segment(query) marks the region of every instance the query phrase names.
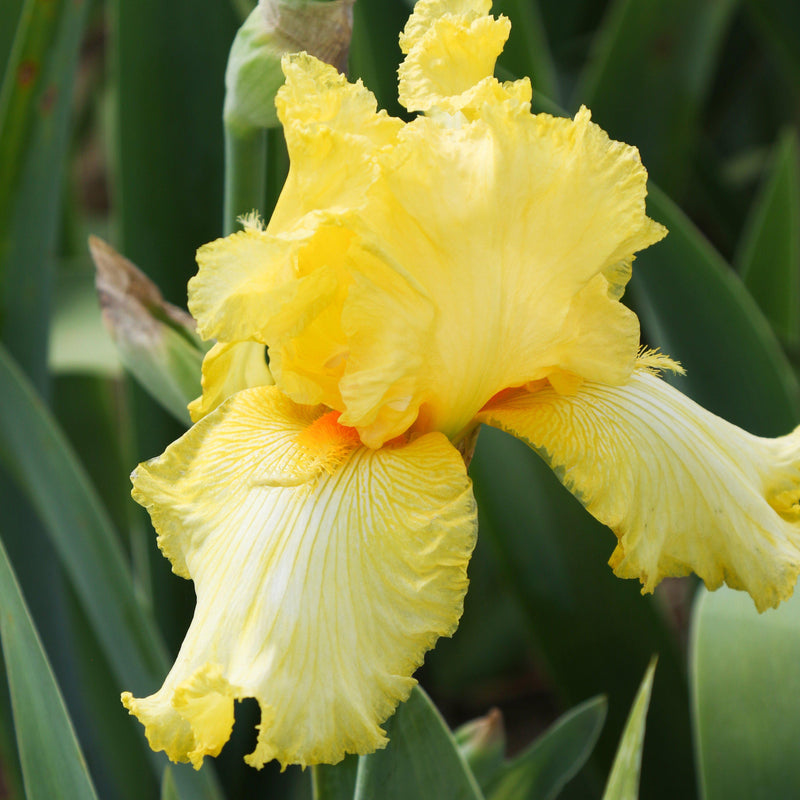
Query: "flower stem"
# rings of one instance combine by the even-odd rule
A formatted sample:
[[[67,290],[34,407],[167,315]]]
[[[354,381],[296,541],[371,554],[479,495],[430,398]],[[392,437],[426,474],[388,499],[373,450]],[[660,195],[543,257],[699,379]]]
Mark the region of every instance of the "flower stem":
[[[266,130],[262,128],[240,128],[225,124],[225,174],[223,220],[223,234],[228,235],[237,228],[237,220],[241,215],[254,210],[263,214],[265,198],[267,157],[267,139]]]

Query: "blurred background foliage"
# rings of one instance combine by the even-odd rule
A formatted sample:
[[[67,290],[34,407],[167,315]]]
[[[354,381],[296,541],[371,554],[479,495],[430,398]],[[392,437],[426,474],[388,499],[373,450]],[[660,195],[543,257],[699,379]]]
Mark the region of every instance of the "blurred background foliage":
[[[128,473],[137,462],[160,452],[183,428],[126,376],[100,319],[86,237],[101,234],[152,278],[170,302],[184,307],[196,248],[223,233],[223,72],[233,36],[249,8],[247,0],[4,0],[0,8],[0,418],[0,535],[46,652],[69,715],[99,797],[117,800],[157,797],[311,797],[309,774],[247,769],[240,759],[252,746],[255,703],[240,703],[232,742],[198,774],[171,766],[148,750],[139,726],[118,703],[120,688],[149,693],[158,687],[193,613],[193,587],[170,574],[145,515],[129,498]],[[638,258],[627,299],[641,317],[644,340],[679,359],[688,370],[675,383],[705,406],[758,435],[779,435],[800,422],[797,371],[800,360],[800,183],[797,136],[800,119],[800,6],[793,0],[496,0],[493,11],[511,17],[512,36],[496,70],[501,79],[532,75],[535,109],[572,114],[584,103],[612,137],[637,145],[651,177],[650,214],[670,227],[670,236]],[[614,535],[592,520],[525,446],[493,430],[483,430],[471,471],[481,512],[479,543],[471,567],[471,585],[460,630],[431,653],[418,676],[451,726],[501,708],[510,753],[519,752],[565,710],[600,693],[607,697],[607,718],[590,760],[560,797],[600,798],[628,712],[651,656],[659,654],[644,747],[641,798],[800,797],[796,744],[800,731],[800,608],[795,602],[758,618],[749,599],[725,590],[709,596],[688,579],[665,582],[653,596],[640,596],[638,584],[617,580],[606,565]],[[410,0],[357,0],[350,66],[391,113],[402,114],[396,99],[397,36],[413,4]],[[23,767],[33,757],[24,736],[24,664],[49,687],[41,652],[1,626],[7,674],[0,679],[0,798],[23,798]],[[280,132],[270,132],[266,212],[280,189],[287,163]],[[4,616],[15,602],[9,571],[1,594]],[[41,769],[62,769],[44,742]]]

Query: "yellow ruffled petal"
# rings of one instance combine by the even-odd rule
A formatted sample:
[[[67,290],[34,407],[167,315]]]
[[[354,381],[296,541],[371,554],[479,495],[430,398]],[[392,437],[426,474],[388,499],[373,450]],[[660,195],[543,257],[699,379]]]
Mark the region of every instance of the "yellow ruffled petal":
[[[289,175],[270,222],[270,230],[280,230],[293,224],[300,216],[317,209],[349,209],[359,205],[377,173],[376,159],[381,150],[393,144],[403,123],[382,111],[378,112],[375,97],[361,83],[351,84],[334,68],[305,53],[286,55],[282,62],[286,83],[277,94],[276,103],[286,139],[290,160]]]
[[[444,437],[436,433],[374,451],[362,446],[354,430],[339,424],[335,411],[295,405],[273,386],[242,390],[200,422],[158,458],[139,467],[134,477],[134,497],[149,509],[163,550],[178,574],[194,579],[197,596],[196,613],[177,659],[161,690],[143,700],[124,695],[124,704],[143,722],[152,747],[165,750],[171,759],[200,765],[203,756],[216,754],[230,734],[234,698],[256,697],[262,712],[256,749],[246,760],[257,768],[273,758],[284,764],[336,763],[348,752],[367,753],[387,743],[380,725],[411,691],[414,670],[439,636],[452,634],[457,625],[467,584],[466,569],[477,531],[474,502],[462,458]]]
[[[266,362],[264,344],[246,341],[231,344],[227,343],[216,343],[205,356],[202,367],[202,395],[193,401],[188,406],[192,421],[196,422],[212,411],[229,397],[242,389],[275,384]]]
[[[196,255],[201,270],[189,283],[189,309],[198,321],[198,329],[205,338],[218,338],[229,343],[248,340],[269,345],[272,374],[277,380],[286,354],[300,362],[294,382],[288,378],[282,382],[283,389],[299,402],[315,404],[324,400],[328,406],[339,406],[338,381],[344,369],[343,358],[346,347],[341,330],[342,305],[347,294],[349,278],[342,264],[354,235],[340,224],[328,225],[326,214],[311,214],[288,235],[274,236],[256,226],[248,225],[244,230],[201,247]]]
[[[400,48],[406,56],[399,69],[399,101],[410,111],[427,111],[437,108],[453,113],[474,103],[469,90],[488,78],[497,85],[492,77],[496,59],[501,52],[510,32],[510,21],[503,16],[496,20],[487,14],[492,3],[482,0],[419,0],[400,38]]]
[[[407,407],[419,410],[421,430],[437,429],[455,437],[495,393],[559,371],[572,371],[587,379],[616,384],[628,380],[639,345],[638,321],[619,301],[634,252],[660,239],[666,231],[645,215],[646,174],[635,149],[610,140],[583,109],[574,121],[501,109],[461,127],[446,127],[427,117],[409,123],[357,216],[362,250],[374,252],[423,297],[428,298],[436,313],[432,334],[423,324],[409,325],[402,336],[390,325],[375,324],[375,318],[395,319],[391,293],[377,290],[357,304],[375,310],[357,326],[368,332],[374,353],[392,353],[399,362],[421,358],[427,369],[417,373],[417,385]],[[361,407],[382,405],[383,392],[398,375],[351,342],[349,357],[375,378],[372,390],[359,394]],[[358,427],[365,442],[381,441],[403,431],[384,425],[387,415],[377,412],[374,432],[369,415],[352,412],[345,386],[350,370],[345,369],[341,386],[348,422]]]
[[[375,112],[374,97],[306,54],[285,59],[287,82],[279,100],[292,157],[291,175],[268,230],[250,229],[199,250],[200,273],[190,284],[190,306],[204,335],[228,342],[250,340],[266,343],[275,382],[298,404],[322,403],[343,413],[343,423],[357,428],[364,443],[375,448],[414,427],[416,433],[438,430],[455,439],[490,398],[504,389],[543,379],[623,383],[631,373],[639,343],[637,318],[619,303],[635,252],[660,239],[666,231],[645,215],[646,174],[635,149],[609,139],[582,108],[574,120],[529,114],[528,84],[499,85],[482,66],[461,85],[457,54],[497,52],[503,37],[492,46],[481,40],[445,47],[424,69],[453,69],[447,91],[463,90],[457,113],[438,113],[404,124]],[[418,3],[403,40],[409,52],[441,45],[443,32],[499,30],[483,0],[424,0]]]
[[[199,272],[188,283],[188,307],[198,324],[198,331],[203,338],[230,342],[252,339],[264,343],[263,332],[265,317],[280,305],[280,289],[295,277],[294,256],[305,236],[301,235],[296,238],[271,236],[256,226],[250,225],[244,230],[205,245],[198,250],[197,257]]]
[[[609,562],[618,576],[639,578],[648,593],[665,577],[697,573],[711,590],[723,584],[749,592],[759,610],[774,606],[791,595],[800,569],[800,428],[786,436],[771,440],[753,436],[703,409],[648,371],[660,363],[652,359],[624,385],[617,387],[586,383],[573,395],[565,396],[548,387],[532,393],[518,392],[499,398],[477,418],[522,438],[535,448],[594,516],[614,530],[619,542]]]

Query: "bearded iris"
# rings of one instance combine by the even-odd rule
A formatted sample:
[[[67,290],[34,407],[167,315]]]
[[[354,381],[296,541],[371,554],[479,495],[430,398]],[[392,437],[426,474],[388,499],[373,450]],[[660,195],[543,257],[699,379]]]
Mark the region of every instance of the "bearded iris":
[[[594,516],[611,527],[619,540],[610,562],[618,576],[639,578],[648,592],[665,576],[695,572],[713,589],[724,583],[749,591],[760,610],[790,595],[800,569],[800,432],[773,440],[754,437],[701,409],[657,377],[660,369],[680,369],[668,357],[640,353],[638,318],[620,302],[636,252],[657,242],[666,231],[645,215],[646,173],[634,148],[610,140],[582,108],[573,120],[531,114],[529,81],[500,84],[491,74],[509,32],[508,20],[489,16],[489,0],[419,0],[401,38],[400,102],[420,115],[408,124],[377,111],[372,94],[305,53],[284,58],[285,83],[276,100],[292,162],[287,182],[267,228],[253,217],[243,231],[200,248],[198,275],[190,282],[190,309],[204,338],[216,340],[203,365],[203,395],[191,405],[194,428],[134,474],[134,497],[150,511],[163,550],[177,574],[195,581],[197,609],[178,658],[159,692],[141,700],[123,694],[124,703],[144,724],[151,747],[199,767],[205,754],[216,755],[230,736],[235,698],[256,697],[261,710],[258,741],[248,763],[335,763],[348,752],[367,753],[386,744],[380,725],[413,688],[412,674],[439,636],[452,634],[460,618],[477,523],[466,461],[481,423],[503,428],[532,445]]]

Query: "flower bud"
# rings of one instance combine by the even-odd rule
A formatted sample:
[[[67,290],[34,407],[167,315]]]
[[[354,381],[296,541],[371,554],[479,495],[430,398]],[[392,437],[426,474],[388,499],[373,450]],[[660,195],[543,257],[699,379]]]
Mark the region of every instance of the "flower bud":
[[[284,81],[280,59],[285,53],[305,51],[345,72],[352,31],[352,7],[355,0],[260,0],[238,31],[230,52],[226,73],[225,125],[229,128],[246,129],[278,127],[279,123],[274,103],[275,94]]]

